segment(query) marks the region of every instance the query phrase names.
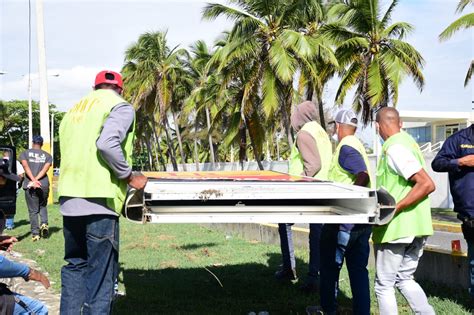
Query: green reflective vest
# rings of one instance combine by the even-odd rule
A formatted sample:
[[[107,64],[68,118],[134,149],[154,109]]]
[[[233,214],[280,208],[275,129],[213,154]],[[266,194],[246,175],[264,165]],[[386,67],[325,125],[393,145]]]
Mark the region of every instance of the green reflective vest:
[[[347,145],[353,148],[359,152],[363,158],[369,175],[370,181],[367,187],[371,187],[374,182],[370,173],[369,162],[368,157],[366,153],[365,148],[358,138],[353,135],[343,138],[339,143],[334,154],[329,171],[329,180],[340,183],[349,184],[353,184],[356,178],[356,176],[348,172],[340,166],[339,161],[339,157],[342,146]]]
[[[60,174],[58,188],[59,196],[85,198],[106,198],[108,206],[118,212],[121,210],[126,196],[127,184],[125,180],[121,180],[116,177],[101,157],[95,145],[103,126],[113,107],[121,103],[127,103],[124,99],[112,90],[101,89],[92,92],[83,98],[65,114],[59,128],[61,159]],[[122,144],[122,148],[127,161],[131,166],[134,134],[134,123],[132,129],[127,135]]]
[[[432,235],[433,231],[431,217],[430,201],[428,196],[416,204],[405,209],[394,217],[387,225],[379,226],[374,226],[372,239],[374,243],[386,243],[400,238]],[[387,151],[394,144],[402,145],[411,152],[425,169],[425,160],[415,140],[405,132],[401,131],[387,139],[383,145],[381,156],[377,171],[377,185],[386,189],[395,199],[397,203],[406,196],[412,188],[414,184],[403,177],[398,175],[388,164]]]
[[[305,131],[309,133],[315,140],[317,144],[317,148],[320,156],[321,162],[321,168],[319,172],[313,177],[320,180],[328,180],[328,173],[332,155],[332,146],[328,136],[325,130],[316,122],[312,121],[307,123],[301,128],[300,132]],[[303,159],[297,147],[296,142],[297,139],[295,139],[295,143],[292,148],[290,155],[289,166],[289,174],[296,175],[300,176],[304,171],[304,164]]]

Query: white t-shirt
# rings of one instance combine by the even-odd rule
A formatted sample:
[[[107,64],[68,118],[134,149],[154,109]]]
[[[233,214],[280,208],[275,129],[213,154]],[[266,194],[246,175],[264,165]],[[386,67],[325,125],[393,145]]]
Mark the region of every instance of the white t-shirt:
[[[16,161],[16,167],[17,175],[21,175],[25,173],[24,169],[22,165],[19,161]]]
[[[390,168],[400,176],[401,176],[407,180],[422,169],[422,165],[413,154],[412,152],[402,145],[398,144],[393,144],[387,151],[387,161]],[[411,236],[398,239],[388,242],[391,243],[400,243],[407,244],[412,243],[415,237]]]

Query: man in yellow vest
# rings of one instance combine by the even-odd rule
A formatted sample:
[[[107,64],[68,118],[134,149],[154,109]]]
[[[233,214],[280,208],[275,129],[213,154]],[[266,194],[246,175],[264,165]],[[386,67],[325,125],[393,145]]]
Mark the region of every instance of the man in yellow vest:
[[[336,300],[338,292],[339,275],[345,258],[347,266],[353,298],[353,314],[360,315],[370,315],[370,301],[369,278],[367,267],[370,252],[369,241],[371,233],[371,226],[366,224],[324,224],[321,235],[321,282],[320,294],[321,308],[325,314],[336,314],[337,306]],[[335,140],[339,142],[332,160],[328,176],[329,180],[339,183],[370,187],[373,182],[369,170],[369,161],[363,144],[355,135],[358,122],[357,115],[351,110],[343,109],[338,112],[333,123]]]
[[[423,247],[428,236],[433,234],[429,194],[434,191],[435,185],[425,170],[425,160],[415,140],[405,132],[401,130],[402,126],[397,109],[389,107],[384,107],[377,113],[376,124],[380,135],[384,141],[377,171],[377,186],[385,188],[396,200],[396,213],[394,217],[387,225],[373,227],[373,239],[376,261],[376,271],[375,290],[381,314],[398,314],[397,304],[394,287],[398,288],[405,297],[415,314],[435,314],[423,290],[413,277],[423,252]]]
[[[317,108],[313,102],[306,101],[301,104],[296,106],[291,116],[291,123],[293,128],[297,133],[296,140],[291,152],[289,164],[289,174],[313,177],[317,179],[326,180],[332,155],[332,147],[328,136],[325,130],[316,122],[317,116]],[[283,268],[274,275],[279,279],[285,279],[296,280],[296,266],[292,238],[291,224],[279,224],[279,229],[281,248],[283,260]],[[302,288],[305,292],[316,291],[319,276],[320,258],[319,244],[322,224],[310,224],[309,245],[310,249],[309,270],[307,279]]]
[[[121,75],[113,71],[105,70],[97,74],[93,91],[83,98],[67,112],[62,121],[59,130],[61,157],[60,174],[58,192],[64,228],[65,252],[64,258],[68,264],[62,268],[61,275],[62,288],[60,310],[61,314],[110,314],[114,293],[114,284],[118,275],[119,229],[118,217],[125,200],[127,185],[137,189],[143,189],[147,181],[145,176],[133,173],[131,168],[134,132],[135,111],[131,105],[122,98],[123,85]]]

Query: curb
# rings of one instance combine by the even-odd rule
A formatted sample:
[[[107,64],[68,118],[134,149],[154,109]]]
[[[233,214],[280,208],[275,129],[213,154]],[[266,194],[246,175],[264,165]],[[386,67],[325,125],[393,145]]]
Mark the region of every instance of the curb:
[[[433,221],[433,229],[437,231],[441,231],[453,233],[462,233],[461,226],[460,224],[452,223],[445,223],[438,221]]]
[[[454,233],[462,233],[461,229],[460,224],[453,224],[434,222],[433,225],[433,229],[437,231],[442,231]],[[429,246],[425,246],[424,250],[427,251],[451,256],[452,257],[467,257],[467,252],[454,252],[450,250],[440,249]],[[292,226],[292,232],[297,233],[309,234],[309,229],[305,228],[298,227]],[[260,226],[271,228],[278,228],[278,224],[260,224]],[[372,244],[372,240],[370,238],[369,243]]]

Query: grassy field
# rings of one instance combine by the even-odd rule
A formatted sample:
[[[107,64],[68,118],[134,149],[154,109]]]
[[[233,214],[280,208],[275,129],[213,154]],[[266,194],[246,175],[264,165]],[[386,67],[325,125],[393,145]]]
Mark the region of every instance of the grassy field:
[[[121,266],[120,281],[121,290],[126,291],[126,296],[118,300],[113,314],[247,314],[252,311],[267,311],[271,314],[304,314],[305,306],[319,303],[317,294],[309,296],[304,295],[298,291],[298,284],[284,285],[276,282],[272,277],[280,262],[279,247],[244,240],[196,225],[173,224],[153,225],[140,225],[121,219],[121,237],[120,262]],[[44,270],[48,271],[53,282],[53,290],[60,292],[60,269],[63,264],[63,248],[62,223],[58,205],[49,207],[51,238],[34,243],[31,240],[30,229],[23,195],[18,201],[18,213],[16,217],[16,228],[10,233],[21,239],[15,249],[29,258],[35,259]],[[423,285],[437,314],[470,314],[467,310],[468,296],[464,291],[450,289],[424,283]],[[341,293],[340,304],[345,307],[350,307],[350,289],[346,270],[344,268],[341,278]],[[305,250],[296,250],[299,276],[305,275],[308,254]],[[411,314],[408,303],[398,294],[400,313]],[[378,313],[372,286],[373,314]],[[374,273],[371,269],[371,278],[373,283]]]

